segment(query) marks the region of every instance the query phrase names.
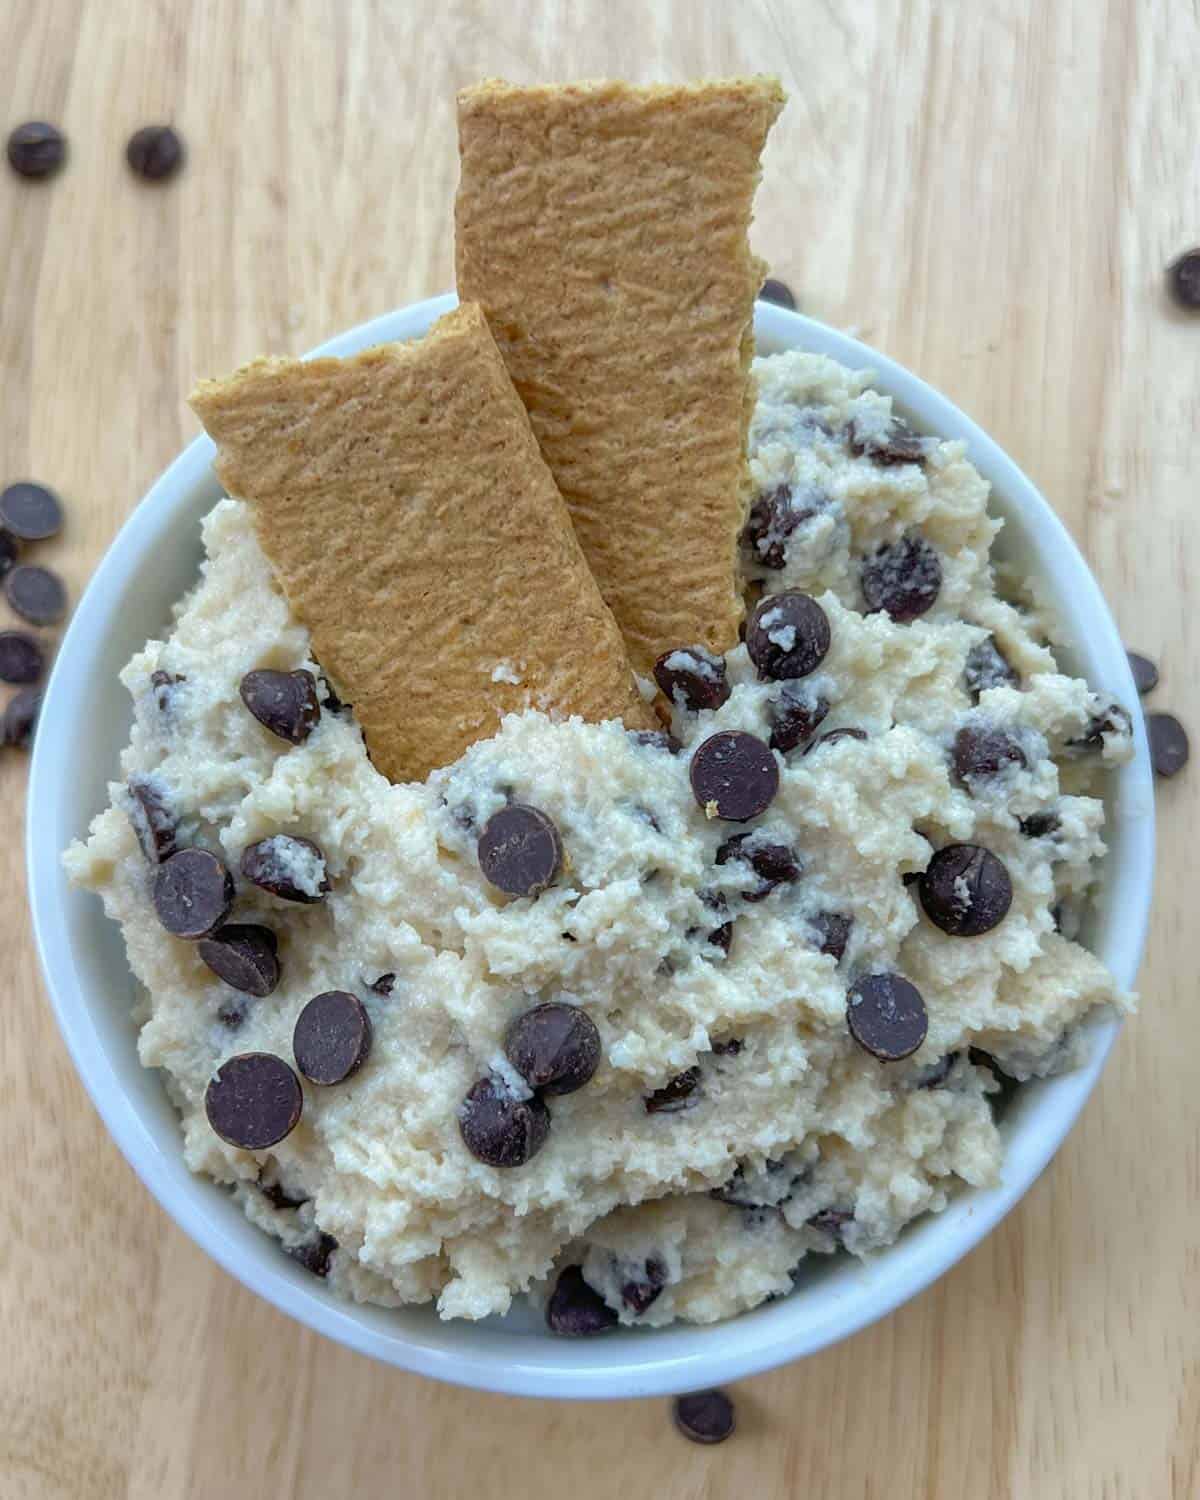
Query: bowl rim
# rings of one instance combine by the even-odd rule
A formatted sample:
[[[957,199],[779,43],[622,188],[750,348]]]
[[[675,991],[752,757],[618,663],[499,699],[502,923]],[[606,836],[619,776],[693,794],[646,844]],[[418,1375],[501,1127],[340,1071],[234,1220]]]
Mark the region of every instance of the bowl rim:
[[[681,1325],[598,1341],[498,1338],[480,1325],[438,1324],[436,1337],[370,1327],[362,1307],[341,1301],[277,1254],[260,1259],[218,1224],[206,1183],[181,1170],[179,1144],[165,1151],[116,1076],[75,963],[66,911],[69,895],[57,840],[38,833],[59,826],[53,810],[66,780],[78,731],[72,706],[101,638],[135,574],[199,485],[210,482],[214,444],[201,434],[167,467],[123,524],[92,576],[66,632],[46,688],[29,780],[26,844],[28,887],[36,946],[55,1017],[77,1071],[116,1145],[169,1217],[227,1272],[301,1324],[385,1363],[455,1384],[518,1395],[587,1399],[661,1395],[732,1381],[813,1353],[866,1327],[921,1291],[974,1247],[1025,1194],[1065,1138],[1098,1079],[1121,1023],[1106,1017],[1090,1025],[1092,1048],[1084,1067],[1051,1080],[1006,1141],[1003,1181],[995,1189],[961,1189],[942,1213],[925,1219],[858,1273],[850,1291],[829,1291],[815,1310],[797,1296],[710,1326]],[[876,384],[926,429],[967,441],[970,458],[1027,525],[1038,530],[1038,568],[1055,591],[1071,588],[1076,612],[1091,620],[1086,646],[1096,677],[1131,705],[1138,701],[1119,634],[1093,576],[1062,522],[1018,466],[953,403],[894,361],[842,332],[762,300],[755,307],[755,338],[775,348],[795,347],[825,353],[854,368],[870,368]],[[1154,852],[1153,787],[1142,716],[1135,712],[1135,757],[1120,773],[1124,859],[1107,873],[1116,922],[1105,933],[1109,965],[1121,985],[1132,986],[1145,941],[1151,896]],[[417,302],[352,328],[317,347],[310,356],[349,354],[379,342],[416,336],[458,301],[451,293]]]

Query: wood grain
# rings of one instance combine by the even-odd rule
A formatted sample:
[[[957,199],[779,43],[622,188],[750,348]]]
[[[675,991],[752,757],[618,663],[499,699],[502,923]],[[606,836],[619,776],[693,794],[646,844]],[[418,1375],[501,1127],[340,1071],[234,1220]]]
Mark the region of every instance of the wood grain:
[[[977,417],[1049,493],[1091,560],[1131,642],[1162,660],[1160,700],[1200,728],[1196,501],[1200,322],[1173,311],[1162,294],[1162,265],[1200,235],[1195,152],[1200,133],[1200,20],[1179,0],[643,0],[582,7],[543,0],[446,0],[436,8],[378,0],[12,1],[0,11],[0,129],[32,116],[58,121],[71,136],[71,164],[56,181],[30,186],[0,170],[0,477],[35,475],[59,488],[72,507],[69,533],[45,552],[78,589],[131,506],[195,428],[182,399],[197,375],[222,373],[258,351],[296,352],[361,319],[451,284],[455,87],[493,73],[524,81],[613,74],[638,79],[777,69],[793,99],[770,144],[756,243],[812,314],[860,334],[916,369]],[[164,1219],[108,1140],[69,1064],[42,996],[21,897],[24,766],[9,752],[0,766],[10,836],[0,854],[10,896],[0,920],[9,979],[0,1049],[0,1144],[7,1224],[0,1240],[0,1299],[8,1361],[0,1393],[0,1491],[6,1500],[127,1497],[529,1494],[792,1497],[1188,1497],[1200,1494],[1200,1100],[1195,1086],[1194,901],[1200,771],[1161,788],[1161,877],[1139,1016],[1128,1028],[1083,1120],[1045,1178],[994,1236],[922,1298],[844,1345],[738,1388],[741,1430],[723,1449],[693,1449],[670,1432],[664,1402],[569,1408],[462,1393],[374,1366],[295,1327],[215,1269]],[[132,181],[121,156],[129,132],[160,117],[177,122],[192,148],[185,175],[157,190]]]

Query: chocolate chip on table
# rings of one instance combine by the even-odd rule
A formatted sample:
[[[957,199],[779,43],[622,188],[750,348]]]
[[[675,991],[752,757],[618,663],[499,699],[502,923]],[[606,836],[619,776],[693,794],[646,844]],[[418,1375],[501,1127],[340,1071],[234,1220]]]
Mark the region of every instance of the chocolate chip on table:
[[[206,1115],[215,1133],[228,1143],[246,1150],[265,1150],[287,1137],[299,1121],[303,1106],[303,1094],[297,1075],[282,1058],[262,1051],[235,1055],[225,1062],[208,1085],[205,1098]]]
[[[644,1097],[644,1106],[647,1113],[673,1113],[689,1108],[698,1102],[697,1091],[701,1078],[700,1066],[693,1066],[669,1080],[665,1085]]]
[[[841,1244],[844,1240],[844,1229],[855,1220],[854,1210],[834,1207],[828,1207],[812,1215],[805,1223],[831,1236]]]
[[[687,710],[717,709],[728,700],[731,690],[727,679],[725,659],[701,645],[673,649],[660,655],[653,668],[653,678],[664,695],[672,704],[681,703]]]
[[[770,710],[771,732],[769,742],[771,748],[785,753],[809,741],[829,712],[830,704],[824,697],[813,698],[805,687],[795,682],[784,681],[778,696],[772,701]]]
[[[357,1072],[368,1056],[372,1039],[372,1029],[370,1019],[361,1001],[350,992],[334,990],[317,995],[304,1006],[296,1022],[293,1035],[293,1051],[297,1067],[305,1078],[317,1085],[330,1086],[343,1082]]]
[[[1191,249],[1178,256],[1167,268],[1166,275],[1168,291],[1177,305],[1189,311],[1200,310],[1200,249]]]
[[[828,496],[813,486],[798,492],[792,484],[782,484],[758,495],[751,505],[741,536],[741,543],[758,566],[774,571],[782,570],[786,564],[788,541],[798,527],[828,505]]]
[[[667,1281],[667,1269],[663,1262],[654,1255],[645,1259],[641,1268],[635,1268],[635,1273],[623,1281],[620,1288],[622,1303],[638,1316],[646,1311],[659,1296]]]
[[[774,680],[802,678],[812,673],[824,659],[830,647],[831,635],[828,618],[820,604],[808,594],[796,589],[764,596],[748,617],[746,636],[747,651],[761,677]]]
[[[139,176],[149,181],[162,181],[174,175],[183,163],[185,153],[182,138],[170,125],[152,125],[139,128],[129,139],[126,146],[126,160],[131,169]]]
[[[1127,657],[1137,692],[1142,697],[1155,690],[1159,682],[1159,671],[1157,666],[1152,660],[1141,654],[1133,651],[1127,651]]]
[[[763,741],[744,731],[722,731],[704,740],[693,754],[689,772],[691,786],[697,803],[709,814],[726,821],[745,822],[761,814],[771,803],[779,787],[779,770],[773,753]]]
[[[766,278],[763,283],[758,294],[758,298],[792,310],[796,308],[796,300],[790,288],[783,282],[775,278]]]
[[[673,1403],[673,1420],[680,1433],[690,1441],[702,1444],[717,1444],[729,1438],[735,1430],[736,1418],[734,1405],[730,1397],[721,1389],[708,1389],[676,1397]]]
[[[927,1031],[927,1014],[922,996],[915,986],[902,976],[892,973],[878,973],[862,976],[848,991],[847,1022],[851,1035],[860,1046],[881,1061],[898,1061],[913,1054],[924,1042]]]
[[[63,515],[61,503],[55,493],[43,485],[30,481],[20,481],[9,485],[0,494],[0,528],[10,536],[25,541],[45,540],[57,534],[62,525]]]
[[[314,675],[303,668],[288,673],[265,668],[248,672],[242,679],[239,689],[242,700],[253,716],[271,732],[294,745],[303,744],[320,721],[321,713]]]
[[[1189,745],[1187,733],[1180,721],[1169,713],[1158,712],[1147,715],[1145,721],[1153,769],[1156,775],[1166,778],[1174,776],[1187,763],[1189,756]]]
[[[917,884],[921,903],[930,921],[951,936],[968,937],[980,935],[994,929],[1008,913],[1012,902],[1013,888],[1006,866],[994,853],[978,845],[954,844],[945,847],[934,854]]]
[[[10,132],[7,142],[7,155],[11,168],[21,176],[32,179],[45,178],[56,172],[64,163],[66,156],[66,138],[58,128],[46,122],[32,121],[20,124]]]
[[[392,994],[396,980],[396,973],[388,972],[381,975],[368,986],[371,991],[383,997],[388,997]]]
[[[209,937],[201,939],[197,946],[198,956],[217,977],[237,991],[262,999],[274,992],[280,980],[280,965],[277,955],[277,938],[272,930],[260,924],[225,923]]]
[[[972,701],[977,703],[982,692],[998,687],[1020,687],[1020,677],[996,643],[990,635],[970,648],[965,659],[963,676],[964,686]]]
[[[562,865],[563,851],[560,835],[554,821],[537,807],[511,802],[488,819],[477,845],[480,868],[488,882],[506,894],[516,897],[536,897],[553,882]]]
[[[1061,825],[1061,820],[1057,813],[1049,811],[1039,811],[1020,819],[1018,824],[1021,835],[1033,839],[1045,837],[1058,831]]]
[[[806,756],[823,744],[832,744],[844,739],[852,739],[858,741],[867,741],[869,737],[866,731],[856,726],[846,726],[829,731],[810,741],[803,753]]]
[[[583,1087],[594,1075],[601,1056],[601,1040],[594,1022],[579,1006],[550,1002],[535,1006],[515,1019],[506,1033],[504,1048],[508,1060],[531,1087],[551,1096],[569,1094]]]
[[[19,549],[17,541],[5,531],[0,530],[0,577],[4,576],[17,562],[19,555]]]
[[[339,1249],[339,1243],[335,1238],[319,1230],[314,1237],[297,1245],[285,1248],[285,1253],[313,1274],[322,1278],[327,1277],[333,1254]]]
[[[325,857],[319,846],[309,839],[291,835],[275,834],[247,846],[242,855],[240,865],[242,875],[255,885],[282,899],[305,904],[314,904],[324,900],[331,888],[327,878]]]
[[[2,726],[2,737],[4,745],[15,748],[27,749],[32,741],[41,705],[41,692],[32,688],[24,688],[11,698],[4,711]]]
[[[40,644],[33,636],[23,631],[9,630],[0,632],[0,681],[13,684],[27,685],[38,681],[44,669],[44,658]]]
[[[135,775],[128,783],[130,821],[145,858],[153,865],[160,865],[177,851],[177,826],[175,817],[161,788],[153,780]]]
[[[234,883],[229,871],[217,857],[205,850],[193,848],[178,851],[158,867],[153,890],[153,900],[159,920],[167,931],[180,938],[197,939],[207,936],[224,923],[230,911],[234,896]]]
[[[612,1328],[619,1322],[617,1315],[597,1292],[587,1283],[579,1266],[569,1266],[561,1272],[547,1304],[546,1321],[552,1332],[563,1336],[578,1337],[594,1335]]]
[[[851,422],[848,436],[849,446],[856,455],[868,457],[878,465],[889,466],[904,463],[923,463],[927,455],[928,441],[915,432],[904,418],[893,414],[885,428],[874,422],[866,422],[861,415],[856,415]]]
[[[65,586],[57,574],[45,567],[30,565],[19,565],[10,569],[4,577],[4,592],[10,606],[21,617],[33,624],[46,625],[57,623],[66,614],[67,598]]]
[[[631,737],[634,743],[640,746],[662,750],[674,756],[679,754],[682,750],[682,744],[674,735],[662,730],[651,730],[647,731],[630,731]]]
[[[817,947],[821,953],[834,957],[835,962],[840,962],[845,953],[854,920],[852,916],[833,912],[819,912],[810,919],[810,925],[817,933]]]
[[[896,623],[909,623],[928,611],[937,600],[942,581],[942,568],[938,554],[926,539],[918,533],[907,533],[895,542],[880,546],[862,565],[861,586],[868,613],[883,611]]]
[[[959,730],[954,740],[952,761],[955,779],[969,789],[973,780],[990,778],[998,775],[1010,765],[1027,767],[1027,759],[1021,747],[1012,736],[999,728],[968,725]]]
[[[803,867],[790,846],[744,833],[727,838],[717,849],[716,863],[721,866],[735,859],[746,862],[759,878],[758,884],[742,894],[747,902],[759,902],[779,886],[796,880],[801,876]],[[747,847],[747,840],[754,841]]]
[[[548,1108],[538,1094],[524,1100],[517,1100],[501,1082],[491,1077],[478,1079],[468,1092],[459,1111],[459,1125],[463,1140],[471,1154],[484,1163],[496,1168],[514,1168],[526,1164],[544,1145],[549,1134],[551,1118]]]

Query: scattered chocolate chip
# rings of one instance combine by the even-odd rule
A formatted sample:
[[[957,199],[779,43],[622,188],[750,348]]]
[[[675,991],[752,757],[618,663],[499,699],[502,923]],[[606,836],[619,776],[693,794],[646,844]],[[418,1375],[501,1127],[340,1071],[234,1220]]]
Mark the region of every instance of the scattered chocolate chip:
[[[57,574],[48,568],[32,565],[19,565],[10,569],[4,577],[4,591],[11,608],[24,619],[36,625],[56,624],[66,614],[67,598],[65,586]]]
[[[546,1321],[552,1332],[564,1336],[575,1337],[588,1336],[604,1332],[617,1324],[618,1316],[585,1280],[580,1266],[570,1266],[561,1272],[547,1304]]]
[[[1159,777],[1170,778],[1184,767],[1189,757],[1189,745],[1187,733],[1180,721],[1169,713],[1158,712],[1147,715],[1145,721],[1153,770]]]
[[[4,576],[15,564],[19,555],[19,547],[15,539],[6,532],[0,530],[0,577]]]
[[[301,1086],[293,1070],[279,1057],[262,1051],[234,1055],[224,1063],[207,1086],[205,1101],[206,1115],[215,1133],[228,1143],[246,1150],[263,1150],[275,1145],[293,1131],[301,1116],[304,1101]]]
[[[152,125],[140,128],[131,136],[126,146],[126,159],[131,169],[139,176],[149,181],[163,181],[176,173],[184,161],[184,146],[180,135],[169,125]]]
[[[808,1225],[831,1236],[839,1243],[843,1242],[845,1229],[855,1218],[854,1210],[829,1207],[814,1214],[806,1221]]]
[[[733,921],[727,921],[707,933],[705,941],[728,956],[731,947],[733,932]]]
[[[1045,837],[1058,831],[1061,825],[1061,819],[1056,813],[1048,811],[1039,811],[1019,820],[1019,830],[1023,836],[1034,839]]]
[[[215,975],[236,991],[263,999],[276,989],[280,978],[280,965],[277,955],[277,940],[272,930],[259,924],[226,923],[208,937],[201,939],[197,946],[198,956]]]
[[[26,632],[16,630],[0,631],[0,681],[12,684],[32,684],[39,680],[44,669],[44,659],[40,644],[35,638]]]
[[[881,546],[862,564],[861,585],[868,612],[884,611],[897,623],[910,622],[928,611],[937,600],[942,580],[942,567],[937,551],[918,533],[908,533],[895,542]]]
[[[772,701],[770,712],[771,732],[769,742],[771,748],[785,753],[809,741],[829,712],[829,702],[823,697],[814,699],[805,687],[795,682],[785,681],[782,685],[778,696]]]
[[[1132,651],[1127,651],[1127,656],[1137,693],[1142,697],[1155,690],[1159,682],[1159,670],[1154,662],[1142,654]]]
[[[928,441],[915,432],[902,417],[893,414],[887,426],[881,428],[878,422],[867,420],[860,414],[853,418],[849,431],[849,446],[858,456],[866,456],[879,465],[888,466],[904,463],[923,463],[927,455]]]
[[[671,1113],[692,1107],[698,1100],[696,1093],[701,1080],[700,1066],[693,1066],[669,1080],[667,1084],[644,1097],[644,1106],[647,1113]]]
[[[247,846],[242,855],[240,865],[242,875],[255,885],[282,899],[305,904],[314,904],[323,900],[331,889],[327,876],[325,856],[319,846],[309,839],[291,835],[275,834]]]
[[[296,1209],[309,1200],[306,1196],[295,1197],[289,1194],[278,1182],[267,1184],[260,1181],[257,1185],[261,1194],[276,1209],[280,1211]]]
[[[368,986],[371,991],[383,997],[389,997],[393,991],[396,979],[395,973],[389,972],[381,975]]]
[[[640,746],[662,750],[674,756],[679,754],[683,748],[681,742],[673,735],[665,731],[651,731],[630,731],[631,737],[634,743]]]
[[[241,998],[225,1000],[217,1011],[217,1019],[231,1031],[239,1030],[246,1018],[247,1008],[245,1001]]]
[[[967,937],[980,935],[995,928],[1009,912],[1013,894],[1012,883],[1005,865],[997,856],[981,846],[968,844],[952,844],[936,852],[918,882],[921,903],[931,921],[949,935]]]
[[[173,710],[176,688],[186,681],[186,677],[179,674],[172,674],[161,669],[153,672],[150,679],[156,708],[161,715],[167,715]]]
[[[548,1138],[551,1122],[550,1111],[538,1095],[519,1101],[496,1079],[485,1077],[477,1081],[468,1092],[459,1111],[459,1124],[462,1137],[469,1151],[479,1160],[495,1168],[512,1168],[524,1165],[542,1148]]]
[[[835,743],[841,740],[848,739],[866,742],[869,737],[866,731],[858,727],[848,726],[831,730],[811,741],[802,753],[806,756],[821,745]]]
[[[961,1054],[957,1052],[949,1052],[934,1063],[915,1072],[910,1080],[912,1088],[930,1090],[941,1087],[949,1076],[955,1063]]]
[[[673,1404],[673,1419],[678,1430],[690,1441],[702,1444],[717,1444],[729,1438],[735,1430],[736,1420],[734,1404],[723,1390],[709,1389],[676,1397]]]
[[[721,866],[735,859],[746,862],[759,878],[758,884],[741,894],[749,902],[760,902],[780,885],[797,880],[801,876],[803,868],[790,846],[760,838],[756,834],[744,833],[727,838],[717,849],[716,863]]]
[[[167,931],[180,938],[197,939],[208,935],[225,922],[233,902],[234,888],[232,876],[222,861],[208,851],[192,848],[175,853],[158,867],[153,890],[153,900],[159,920]]]
[[[828,497],[812,487],[798,493],[791,484],[782,484],[757,496],[751,506],[741,536],[741,543],[758,565],[773,571],[784,569],[789,539],[801,524],[810,519],[828,504]]]
[[[338,1241],[334,1237],[319,1231],[315,1237],[298,1245],[285,1248],[285,1253],[314,1275],[324,1278],[328,1273],[332,1257],[339,1247]]]
[[[710,1050],[717,1056],[737,1056],[742,1051],[743,1043],[741,1039],[733,1037],[722,1041],[712,1041]]]
[[[334,990],[317,995],[304,1006],[296,1022],[293,1035],[293,1051],[297,1067],[305,1078],[317,1085],[330,1086],[343,1082],[357,1072],[367,1058],[372,1040],[372,1025],[362,1002],[350,992]]]
[[[1080,737],[1067,741],[1066,747],[1078,753],[1102,750],[1105,734],[1112,734],[1124,737],[1132,733],[1132,720],[1129,712],[1113,701],[1093,716]]]
[[[862,976],[848,991],[847,1022],[851,1035],[858,1044],[881,1061],[898,1061],[914,1053],[924,1042],[927,1030],[927,1014],[922,996],[915,986],[901,976],[893,973],[879,973]]]
[[[177,823],[161,786],[148,778],[135,776],[128,783],[129,802],[128,809],[131,823],[145,858],[153,865],[160,865],[177,851]]]
[[[538,808],[524,804],[512,803],[493,814],[487,821],[477,847],[480,868],[486,879],[499,890],[514,897],[536,897],[552,883],[561,868],[563,851],[560,835],[552,819]]]
[[[833,912],[819,912],[810,919],[810,925],[816,932],[818,950],[822,953],[834,957],[835,962],[840,962],[845,953],[854,920],[852,916]]]
[[[709,651],[703,645],[677,648],[662,654],[655,663],[653,670],[654,679],[665,697],[672,703],[693,711],[718,708],[728,700],[731,690],[727,679],[725,659]]]
[[[1188,311],[1200,310],[1200,249],[1191,249],[1178,256],[1167,268],[1166,276],[1168,292],[1177,305]]]
[[[772,801],[778,789],[780,773],[772,751],[761,739],[742,731],[722,731],[707,738],[695,751],[690,766],[690,781],[696,801],[707,813],[712,805],[715,816],[726,821],[745,822],[761,814]]]
[[[814,671],[824,659],[830,647],[831,635],[828,618],[820,604],[807,594],[796,589],[765,596],[755,607],[747,622],[746,649],[761,677],[774,680],[803,678]]]
[[[41,692],[32,688],[24,688],[11,698],[4,711],[2,737],[4,745],[15,748],[27,749],[32,742],[41,705]]]
[[[537,1005],[516,1018],[508,1030],[504,1044],[505,1054],[513,1066],[531,1087],[549,1095],[569,1094],[584,1086],[594,1075],[601,1056],[600,1034],[591,1018],[578,1006],[553,1002]]]
[[[61,529],[63,518],[62,506],[57,496],[43,485],[30,481],[21,481],[8,485],[0,494],[0,528],[12,537],[27,541],[36,541],[51,538]]]
[[[970,648],[965,659],[963,677],[964,686],[972,701],[977,703],[982,692],[998,687],[1020,687],[1020,677],[996,643],[990,635]]]
[[[955,779],[970,790],[972,781],[997,776],[1010,765],[1027,766],[1026,756],[1017,741],[1005,731],[996,728],[968,725],[959,730],[954,740],[952,760]]]
[[[304,743],[320,720],[321,712],[314,675],[303,668],[288,673],[265,668],[249,672],[242,678],[239,689],[242,700],[254,717],[275,735],[295,745]]]
[[[667,1269],[663,1262],[654,1255],[646,1258],[640,1271],[621,1283],[621,1297],[624,1304],[637,1315],[644,1313],[659,1296],[667,1280]]]
[[[20,175],[30,179],[46,178],[58,171],[66,159],[66,138],[56,127],[46,122],[30,121],[19,125],[12,130],[7,139],[7,157],[12,169]]]
[[[788,286],[783,282],[774,278],[766,278],[763,283],[758,294],[759,299],[773,303],[794,311],[796,307],[796,299]]]

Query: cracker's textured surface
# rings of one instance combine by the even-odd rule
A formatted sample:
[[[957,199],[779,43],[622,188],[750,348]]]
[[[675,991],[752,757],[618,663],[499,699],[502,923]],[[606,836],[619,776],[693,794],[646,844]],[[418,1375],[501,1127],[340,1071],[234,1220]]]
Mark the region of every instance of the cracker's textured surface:
[[[420,342],[382,346],[348,360],[257,360],[226,380],[201,383],[190,400],[218,447],[217,473],[231,494],[253,503],[258,536],[299,619],[310,628],[318,659],[354,709],[376,766],[393,780],[420,779],[496,729],[502,713],[536,705],[555,716],[619,717],[641,727],[653,721],[636,692],[620,633],[588,569],[568,517],[480,310],[467,305],[446,316]]]
[[[719,651],[736,645],[741,606],[734,583],[737,540],[745,507],[744,452],[746,423],[753,399],[748,377],[753,303],[764,269],[748,250],[747,235],[763,143],[784,98],[777,81],[761,79],[643,88],[614,83],[524,89],[489,81],[458,96],[462,173],[456,208],[459,295],[481,303],[573,519],[589,563],[642,671],[665,649],[701,641]]]

